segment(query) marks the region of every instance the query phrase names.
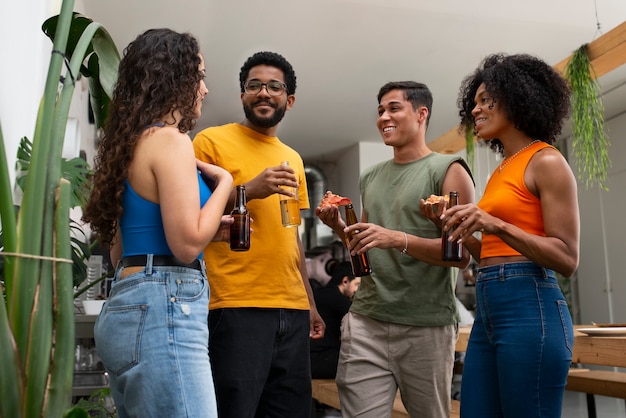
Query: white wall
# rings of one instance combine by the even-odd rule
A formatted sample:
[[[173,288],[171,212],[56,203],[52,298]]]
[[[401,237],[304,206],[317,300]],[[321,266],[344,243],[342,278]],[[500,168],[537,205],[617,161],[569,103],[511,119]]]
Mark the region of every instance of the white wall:
[[[47,64],[50,56],[51,44],[41,30],[41,25],[45,19],[51,15],[52,0],[31,0],[13,1],[7,0],[0,3],[0,48],[3,58],[0,67],[0,119],[10,173],[11,183],[14,184],[15,174],[13,169],[16,159],[16,152],[21,138],[25,136],[32,139],[34,132],[37,110],[45,82]]]
[[[393,159],[393,151],[392,147],[384,145],[381,138],[381,142],[361,142],[347,149],[337,160],[330,173],[327,167],[322,167],[328,179],[329,189],[336,193],[351,199],[358,217],[360,220],[361,208],[359,185],[359,175],[367,168],[382,161]]]
[[[14,185],[16,153],[21,138],[25,136],[32,140],[34,132],[39,103],[43,94],[52,47],[52,42],[46,37],[41,29],[42,23],[48,18],[60,12],[60,2],[55,0],[23,0],[21,1],[5,1],[0,4],[0,50],[5,58],[0,69],[0,116],[11,181]],[[88,123],[87,107],[88,97],[88,82],[82,78],[77,84],[70,110],[69,128],[66,134],[66,146],[63,153],[67,159],[78,155],[77,149],[87,149],[89,158],[93,156],[93,144],[95,136],[94,126]],[[82,5],[82,0],[75,1],[75,7]],[[76,141],[77,146],[72,146],[71,141]]]
[[[611,142],[609,153],[612,164],[608,172],[607,191],[602,190],[597,186],[587,189],[579,183],[579,202],[581,213],[581,258],[577,276],[581,317],[581,322],[587,324],[593,321],[600,323],[626,323],[626,305],[624,301],[626,294],[626,278],[624,272],[623,258],[626,257],[626,224],[624,213],[626,206],[626,144],[623,140],[626,136],[626,112],[606,122],[606,126]]]

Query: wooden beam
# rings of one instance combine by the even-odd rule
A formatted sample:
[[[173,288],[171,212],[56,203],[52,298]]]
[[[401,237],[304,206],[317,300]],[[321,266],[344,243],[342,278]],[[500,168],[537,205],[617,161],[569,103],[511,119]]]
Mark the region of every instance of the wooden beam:
[[[455,127],[427,144],[430,149],[437,152],[445,154],[453,154],[463,149],[465,149],[466,145],[465,140],[465,135],[460,131],[458,127]]]
[[[626,21],[610,31],[588,44],[588,52],[594,72],[595,77],[598,78],[625,64],[626,64]],[[465,137],[456,127],[427,144],[431,150],[446,154],[455,153],[465,148]],[[566,67],[572,56],[572,54],[554,66],[556,70],[563,74]]]
[[[597,39],[588,44],[588,54],[597,78],[606,74],[626,63],[626,21],[621,24]],[[563,74],[567,65],[571,59],[572,55],[566,58],[553,67],[562,74]]]

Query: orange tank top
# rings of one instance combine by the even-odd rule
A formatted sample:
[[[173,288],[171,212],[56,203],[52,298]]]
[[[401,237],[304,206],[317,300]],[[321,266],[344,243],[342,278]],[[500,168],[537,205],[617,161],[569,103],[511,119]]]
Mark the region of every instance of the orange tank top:
[[[524,181],[525,170],[532,156],[540,150],[552,146],[544,142],[537,142],[524,149],[507,162],[503,161],[504,165],[501,172],[499,167],[492,173],[478,206],[490,214],[518,227],[528,233],[540,236],[545,236],[544,226],[540,199],[533,195],[528,189]],[[515,256],[520,254],[495,235],[483,234],[480,259],[498,256]]]

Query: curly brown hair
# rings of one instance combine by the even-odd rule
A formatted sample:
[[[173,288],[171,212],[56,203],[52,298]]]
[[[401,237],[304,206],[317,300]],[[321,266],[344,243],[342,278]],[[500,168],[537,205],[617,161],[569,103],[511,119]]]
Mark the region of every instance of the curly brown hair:
[[[194,128],[199,85],[205,74],[199,70],[200,60],[199,44],[192,35],[163,28],[147,30],[127,46],[119,66],[118,77],[109,109],[103,135],[94,162],[93,188],[84,210],[83,219],[91,224],[91,228],[103,243],[110,244],[115,236],[120,218],[123,212],[122,201],[124,182],[128,175],[128,168],[133,158],[137,141],[145,129],[167,118],[172,118],[177,110],[181,116],[177,128],[184,133]]]
[[[507,55],[500,53],[487,56],[475,71],[463,80],[459,93],[458,104],[461,128],[474,129],[474,120],[472,113],[476,91],[483,82],[487,91],[494,101],[501,104],[509,120],[521,131],[530,137],[552,144],[561,132],[562,125],[570,110],[570,88],[566,80],[551,67],[539,58],[526,54]],[[504,153],[502,143],[498,138],[486,141],[494,152]]]

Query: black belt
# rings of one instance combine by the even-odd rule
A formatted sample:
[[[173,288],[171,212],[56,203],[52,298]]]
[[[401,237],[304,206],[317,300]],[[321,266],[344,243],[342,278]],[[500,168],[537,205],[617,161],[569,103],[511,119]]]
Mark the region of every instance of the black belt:
[[[152,261],[152,266],[177,266],[189,268],[202,271],[201,261],[197,259],[188,264],[182,262],[173,256],[154,255]],[[147,263],[148,255],[136,255],[134,256],[124,257],[121,263],[123,267],[140,266],[145,266]]]

